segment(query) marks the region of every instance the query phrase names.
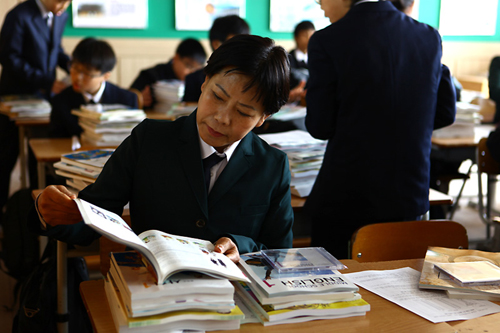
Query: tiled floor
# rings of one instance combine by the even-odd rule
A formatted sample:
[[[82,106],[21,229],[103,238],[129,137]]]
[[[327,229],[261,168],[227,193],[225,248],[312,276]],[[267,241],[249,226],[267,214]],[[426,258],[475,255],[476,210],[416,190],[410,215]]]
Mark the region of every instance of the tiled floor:
[[[478,241],[485,239],[486,234],[486,230],[485,226],[481,220],[476,209],[477,197],[477,175],[473,174],[467,182],[462,198],[460,201],[460,206],[457,210],[453,219],[466,227],[470,242],[470,248],[475,248]],[[10,332],[12,322],[15,312],[11,308],[13,301],[13,290],[16,281],[0,270],[0,321],[1,325],[0,332]],[[450,195],[457,195],[461,184],[460,181],[453,181],[450,185]],[[17,174],[13,177],[12,188],[12,192],[19,188],[20,183]],[[500,200],[496,201],[500,203]]]

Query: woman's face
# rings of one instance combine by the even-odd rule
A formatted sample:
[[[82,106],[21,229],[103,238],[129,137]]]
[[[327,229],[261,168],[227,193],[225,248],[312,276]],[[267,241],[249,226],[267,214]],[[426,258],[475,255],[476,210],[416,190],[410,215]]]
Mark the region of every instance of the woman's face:
[[[350,8],[351,4],[351,0],[321,0],[321,9],[325,12],[325,17],[329,17],[331,24],[336,22],[346,15]]]
[[[200,136],[204,142],[213,147],[220,152],[230,145],[246,136],[253,128],[261,126],[268,116],[264,114],[264,109],[261,101],[257,102],[254,98],[256,94],[256,88],[254,87],[245,92],[242,92],[249,80],[248,76],[236,72],[225,74],[229,68],[225,68],[222,72],[206,78],[201,88],[202,92],[198,103],[197,118],[197,122]]]

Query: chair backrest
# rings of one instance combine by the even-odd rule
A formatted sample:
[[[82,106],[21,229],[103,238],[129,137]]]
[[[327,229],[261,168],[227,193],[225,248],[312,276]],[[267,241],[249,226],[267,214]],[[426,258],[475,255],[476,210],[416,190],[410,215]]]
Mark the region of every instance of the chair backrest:
[[[392,222],[369,224],[358,229],[353,235],[351,241],[351,249],[352,259],[361,262],[366,262],[409,259],[424,258],[427,250],[428,246],[437,246],[453,248],[468,248],[468,239],[467,232],[464,226],[457,222],[444,220],[429,220],[427,221],[416,221]]]
[[[129,90],[137,95],[138,105],[138,109],[143,109],[144,104],[143,100],[143,96],[141,92],[137,89],[133,88],[130,88]]]
[[[487,138],[485,137],[480,140],[478,144],[477,151],[477,161],[478,173],[485,173],[495,175],[500,174],[500,163],[493,159],[486,144]]]

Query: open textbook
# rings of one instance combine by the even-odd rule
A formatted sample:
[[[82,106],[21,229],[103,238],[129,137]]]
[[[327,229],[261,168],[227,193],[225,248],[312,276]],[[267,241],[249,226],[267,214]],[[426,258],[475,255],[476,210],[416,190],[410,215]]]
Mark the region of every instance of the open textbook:
[[[214,246],[210,241],[173,235],[156,230],[149,230],[136,235],[124,220],[118,215],[80,199],[75,200],[85,223],[101,234],[115,241],[126,245],[140,252],[148,264],[152,267],[157,278],[158,284],[163,284],[173,274],[184,271],[196,271],[216,277],[227,278],[231,280],[236,280],[250,282],[238,267],[229,258],[222,254],[214,252]]]

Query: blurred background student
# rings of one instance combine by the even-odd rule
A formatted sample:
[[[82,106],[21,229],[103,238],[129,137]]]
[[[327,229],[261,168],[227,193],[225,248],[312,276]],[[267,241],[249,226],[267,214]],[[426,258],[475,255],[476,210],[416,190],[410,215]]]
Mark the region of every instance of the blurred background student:
[[[215,19],[209,32],[210,45],[213,52],[225,41],[237,35],[244,34],[250,34],[250,28],[247,22],[243,19],[236,15],[229,15]],[[186,76],[185,81],[185,92],[182,101],[185,102],[197,103],[201,94],[201,88],[206,76],[202,68]]]
[[[2,67],[2,72],[0,78],[0,95],[34,94],[46,99],[50,99],[52,95],[61,91],[66,85],[60,81],[56,80],[56,66],[60,67],[67,72],[69,58],[61,46],[61,39],[68,15],[65,11],[70,4],[71,0],[30,0],[17,4],[6,16],[0,34],[0,63]],[[11,174],[19,154],[18,126],[5,115],[0,115],[0,222],[2,217],[2,209],[8,198]],[[30,172],[30,181],[32,185],[36,185],[35,172]],[[33,171],[37,168],[32,154],[29,158]]]
[[[148,108],[153,106],[155,100],[151,85],[159,81],[168,80],[175,80],[184,81],[186,76],[204,67],[207,56],[205,50],[198,40],[191,38],[186,38],[178,46],[172,59],[167,63],[163,63],[141,71],[130,87],[142,92],[144,107]]]
[[[309,77],[309,73],[307,64],[308,60],[307,50],[309,39],[315,31],[315,27],[312,22],[306,20],[297,24],[294,30],[294,40],[297,47],[289,52],[290,70],[291,68],[290,86],[291,88],[289,102],[300,101],[305,95],[305,91],[306,83]]]

